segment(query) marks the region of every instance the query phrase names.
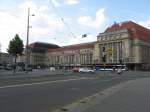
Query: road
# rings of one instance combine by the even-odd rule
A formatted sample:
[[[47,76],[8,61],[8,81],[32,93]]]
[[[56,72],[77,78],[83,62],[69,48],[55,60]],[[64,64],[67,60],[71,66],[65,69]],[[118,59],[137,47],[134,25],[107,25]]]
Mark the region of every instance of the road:
[[[147,78],[140,78],[135,80],[131,80],[112,87],[104,90],[102,95],[97,94],[94,98],[82,105],[82,109],[80,105],[72,107],[74,108],[66,108],[70,111],[67,112],[150,112],[150,105],[149,107],[150,101],[150,78],[146,77]],[[74,111],[78,109],[80,111]],[[102,91],[101,92],[102,94]]]
[[[50,112],[59,108],[61,108],[66,105],[70,104],[95,93],[104,89],[128,80],[131,80],[136,78],[145,77],[149,77],[148,72],[140,74],[142,73],[132,72],[127,72],[129,73],[125,73],[121,76],[111,76],[113,75],[99,76],[97,77],[98,74],[73,74],[61,75],[45,76],[41,77],[19,78],[10,78],[6,79],[2,78],[0,84],[0,112]]]

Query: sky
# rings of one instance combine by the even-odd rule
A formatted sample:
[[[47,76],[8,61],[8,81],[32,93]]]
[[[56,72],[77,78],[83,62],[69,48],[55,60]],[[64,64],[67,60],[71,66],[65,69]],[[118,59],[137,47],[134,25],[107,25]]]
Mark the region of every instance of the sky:
[[[27,19],[28,9],[30,6],[30,17],[29,15],[30,23],[29,21],[30,26],[29,31],[30,29],[29,36],[29,43],[37,42],[46,42],[56,44],[60,46],[96,41],[97,37],[96,36],[100,33],[104,32],[104,30],[115,22],[117,23],[125,21],[132,21],[137,23],[145,27],[150,28],[150,0],[0,0],[0,42],[1,48],[0,46],[2,52],[6,52],[10,41],[17,33],[23,41],[24,45],[26,45],[27,29]],[[82,38],[82,34],[87,34],[87,38]],[[31,16],[34,14],[36,16]]]

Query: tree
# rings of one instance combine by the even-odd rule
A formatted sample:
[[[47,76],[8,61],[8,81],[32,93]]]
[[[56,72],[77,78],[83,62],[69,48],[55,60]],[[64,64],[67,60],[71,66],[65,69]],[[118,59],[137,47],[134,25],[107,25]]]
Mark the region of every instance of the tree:
[[[15,61],[14,70],[15,73],[16,61],[16,59],[18,55],[22,55],[23,49],[24,49],[23,46],[24,48],[23,42],[20,38],[18,34],[16,34],[14,38],[10,41],[7,51],[7,52],[15,57]]]

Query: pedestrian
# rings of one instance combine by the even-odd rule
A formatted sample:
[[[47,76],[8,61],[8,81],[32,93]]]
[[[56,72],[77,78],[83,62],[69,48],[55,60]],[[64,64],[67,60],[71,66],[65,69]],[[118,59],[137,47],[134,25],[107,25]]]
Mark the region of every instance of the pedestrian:
[[[122,69],[120,68],[118,68],[117,73],[121,75],[122,73]]]
[[[115,67],[113,67],[113,73],[115,73]]]
[[[14,63],[13,68],[13,74],[15,74],[16,70],[16,65]]]

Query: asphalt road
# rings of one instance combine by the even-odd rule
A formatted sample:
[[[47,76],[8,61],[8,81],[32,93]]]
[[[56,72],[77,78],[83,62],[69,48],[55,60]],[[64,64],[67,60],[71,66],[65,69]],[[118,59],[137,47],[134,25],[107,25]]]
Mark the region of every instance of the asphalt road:
[[[74,107],[74,110],[76,111],[71,111],[71,109],[69,109],[69,112],[150,112],[150,105],[149,107],[150,101],[150,78],[146,77],[148,78],[142,78],[126,82],[116,86],[113,86],[113,88],[109,88],[102,92],[105,94],[101,95],[97,95],[97,97],[95,97],[95,100],[91,99],[90,101],[83,105],[82,104],[82,109],[81,111],[81,107],[78,106]],[[77,111],[77,108],[79,108],[79,111]],[[87,103],[90,103],[90,106],[88,106],[89,104]],[[117,89],[112,89],[115,88]],[[108,92],[110,93],[107,93]]]
[[[77,101],[95,93],[106,88],[108,88],[113,85],[129,80],[136,78],[145,77],[150,76],[146,72],[144,76],[139,73],[140,75],[136,75],[137,73],[136,72],[129,72],[121,76],[111,76],[105,75],[107,76],[101,76],[97,77],[97,74],[74,74],[70,76],[69,74],[65,75],[56,76],[52,76],[33,78],[24,78],[16,79],[18,78],[10,79],[5,79],[5,81],[0,82],[0,112],[50,112],[56,109],[61,108],[64,106]]]

